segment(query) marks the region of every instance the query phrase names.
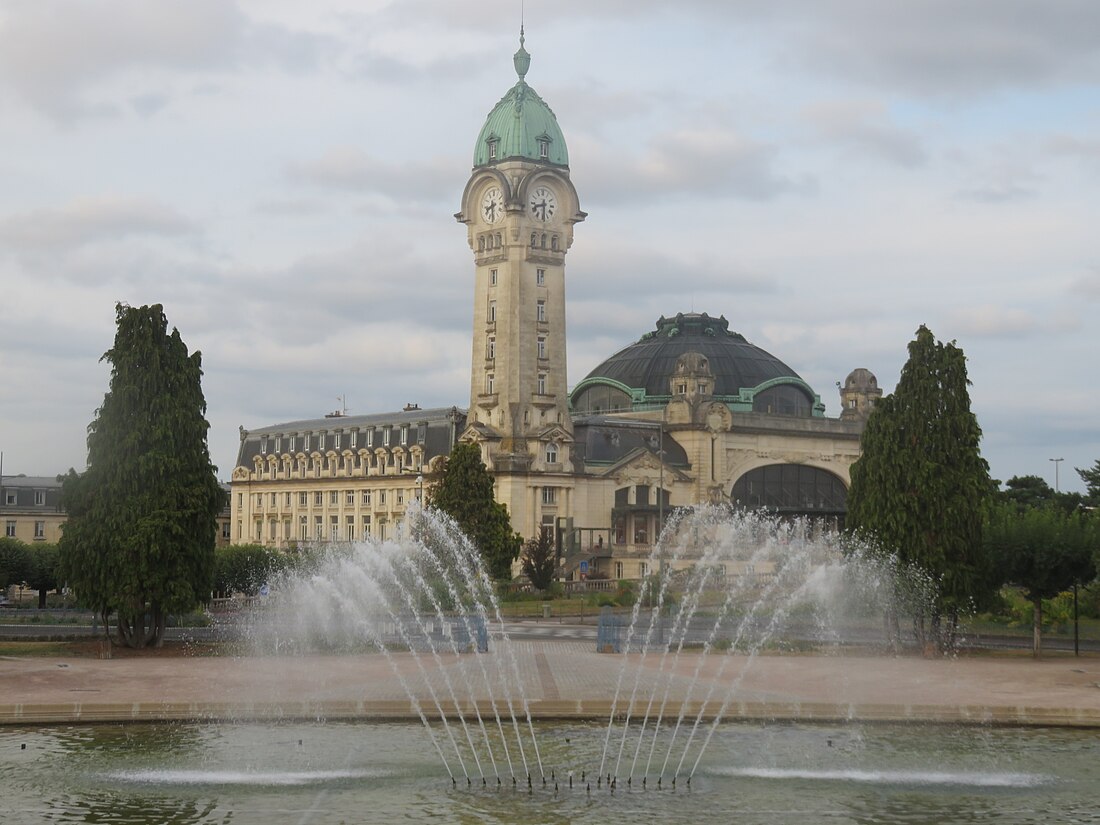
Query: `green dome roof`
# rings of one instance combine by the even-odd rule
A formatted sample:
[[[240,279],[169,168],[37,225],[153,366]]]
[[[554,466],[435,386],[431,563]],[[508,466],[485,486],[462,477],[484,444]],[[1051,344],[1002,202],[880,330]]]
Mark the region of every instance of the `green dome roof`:
[[[524,80],[531,60],[523,45],[524,38],[521,31],[520,48],[515,54],[513,61],[519,79],[491,111],[478,137],[474,153],[473,166],[484,166],[510,159],[526,159],[564,166],[568,166],[568,155],[565,142],[553,111]]]

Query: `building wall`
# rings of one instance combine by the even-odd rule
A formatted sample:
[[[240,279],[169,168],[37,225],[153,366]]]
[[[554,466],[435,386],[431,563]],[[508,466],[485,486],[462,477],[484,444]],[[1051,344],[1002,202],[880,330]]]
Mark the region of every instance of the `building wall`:
[[[62,529],[67,517],[61,506],[61,483],[54,477],[4,476],[0,485],[0,527],[3,531],[0,535],[12,537],[29,544],[40,543],[56,543],[61,540]],[[229,544],[230,509],[228,504],[218,516],[217,545]]]

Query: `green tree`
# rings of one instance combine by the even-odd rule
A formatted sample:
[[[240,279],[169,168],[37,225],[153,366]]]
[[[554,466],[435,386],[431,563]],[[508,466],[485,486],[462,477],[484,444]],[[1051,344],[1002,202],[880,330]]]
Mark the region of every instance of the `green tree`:
[[[901,568],[917,567],[936,584],[929,607],[933,637],[943,645],[939,618],[945,614],[951,620],[948,642],[953,643],[959,613],[978,607],[994,593],[994,578],[981,539],[983,511],[993,486],[979,450],[981,431],[970,407],[965,355],[954,343],[943,344],[922,324],[908,348],[909,355],[894,393],[882,399],[869,417],[861,441],[861,457],[852,465],[846,528],[872,541],[883,553],[896,556]],[[914,626],[920,641],[924,641],[924,616],[918,613]]]
[[[1043,506],[1051,504],[1055,497],[1055,492],[1045,480],[1039,476],[1033,475],[1011,477],[1005,484],[1005,490],[999,492],[997,496],[998,500],[1011,502],[1021,509],[1028,507]]]
[[[117,331],[113,346],[103,357],[113,365],[109,389],[89,428],[87,470],[79,475],[71,470],[63,480],[62,503],[68,514],[61,541],[61,573],[83,603],[99,612],[105,623],[112,612],[117,613],[119,640],[130,648],[162,644],[167,613],[187,611],[209,600],[213,584],[216,517],[225,500],[208,453],[200,353],[189,354],[177,330],[170,331],[160,304],[135,308],[120,304],[116,306]]]
[[[29,586],[38,591],[38,609],[45,609],[47,605],[47,592],[55,589],[60,585],[59,572],[59,548],[57,544],[47,543],[36,543],[31,549],[30,554],[31,565],[26,581]]]
[[[31,574],[32,563],[29,548],[25,543],[17,539],[8,537],[0,537],[0,595],[8,586],[25,583]]]
[[[1074,468],[1086,485],[1086,496],[1088,505],[1094,507],[1100,507],[1100,459],[1097,459],[1092,468]]]
[[[541,531],[538,535],[530,539],[524,544],[521,559],[523,571],[531,583],[537,590],[544,591],[548,589],[553,582],[556,566],[556,554],[553,537],[550,531]]]
[[[248,596],[255,596],[261,587],[286,567],[284,557],[278,551],[256,544],[242,544],[218,547],[215,552],[214,594],[227,598],[235,593],[242,593]]]
[[[494,500],[492,476],[481,460],[479,446],[460,443],[453,448],[437,481],[428,490],[428,505],[445,513],[455,520],[460,528],[479,550],[492,577],[501,580],[511,578],[511,566],[519,554],[522,537],[513,531],[506,506]]]
[[[1001,503],[992,509],[985,531],[985,541],[1004,580],[1021,588],[1033,606],[1033,654],[1040,657],[1043,609],[1042,600],[1052,598],[1078,583],[1089,582],[1097,575],[1093,555],[1096,549],[1097,535],[1094,524],[1083,514],[1065,512],[1054,506],[1019,509],[1012,503]]]

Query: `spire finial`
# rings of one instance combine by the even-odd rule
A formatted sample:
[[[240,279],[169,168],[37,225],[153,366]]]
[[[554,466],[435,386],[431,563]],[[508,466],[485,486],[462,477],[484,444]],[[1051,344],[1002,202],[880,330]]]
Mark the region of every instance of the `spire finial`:
[[[531,57],[524,47],[525,38],[524,33],[524,27],[521,20],[520,41],[520,47],[514,55],[513,59],[513,63],[520,80],[524,80],[526,74],[529,68]]]

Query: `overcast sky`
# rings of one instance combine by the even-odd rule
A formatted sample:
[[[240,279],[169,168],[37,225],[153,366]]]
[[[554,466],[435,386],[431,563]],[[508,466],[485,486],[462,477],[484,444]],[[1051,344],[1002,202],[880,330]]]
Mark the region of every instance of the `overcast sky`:
[[[589,218],[579,226],[567,263],[570,386],[666,314],[705,310],[789,364],[820,393],[831,417],[840,414],[836,385],[855,367],[868,367],[892,390],[918,325],[962,346],[968,356],[973,403],[994,477],[1037,474],[1054,484],[1054,458],[1061,458],[1061,489],[1083,489],[1075,471],[1100,457],[1100,2],[1084,0],[526,0],[528,81],[554,109],[568,143],[572,177]],[[107,387],[115,303],[160,303],[191,349],[202,351],[212,458],[227,479],[235,462],[239,424],[247,428],[322,415],[345,403],[352,414],[468,404],[473,267],[464,227],[454,221],[480,125],[513,81],[520,0],[0,0],[0,440],[4,473],[51,474],[85,466],[85,430]]]

